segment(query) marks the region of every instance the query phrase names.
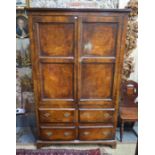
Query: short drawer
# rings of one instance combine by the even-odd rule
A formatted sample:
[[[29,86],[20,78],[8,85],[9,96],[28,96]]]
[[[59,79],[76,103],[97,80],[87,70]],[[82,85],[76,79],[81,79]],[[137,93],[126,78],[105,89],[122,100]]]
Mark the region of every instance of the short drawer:
[[[114,137],[114,132],[113,127],[80,127],[79,130],[79,139],[82,140],[102,140],[113,139]]]
[[[66,122],[64,123],[70,122],[74,122],[74,118],[75,114],[73,113],[75,113],[74,109],[66,110],[53,110],[55,109],[51,110],[41,109],[39,111],[39,118],[41,123],[47,123],[62,122]]]
[[[99,122],[104,123],[108,123],[106,122],[111,123],[113,122],[114,110],[112,109],[104,109],[102,110],[98,109],[100,110],[96,109],[80,109],[80,113],[79,118],[81,123],[88,123],[86,122],[92,123],[90,122],[95,123],[101,123]]]
[[[40,130],[40,139],[45,140],[74,140],[76,137],[76,131],[75,127],[50,127],[52,128],[48,127],[41,127]]]

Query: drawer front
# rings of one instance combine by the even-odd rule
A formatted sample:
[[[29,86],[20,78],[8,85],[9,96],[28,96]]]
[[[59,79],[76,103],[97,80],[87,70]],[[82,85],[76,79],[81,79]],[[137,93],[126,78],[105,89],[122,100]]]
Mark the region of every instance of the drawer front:
[[[68,127],[64,128],[66,127],[62,127],[56,128],[57,127],[53,128],[49,128],[50,127],[46,128],[40,128],[40,138],[43,140],[74,140],[76,137],[76,132],[75,127],[70,127],[70,128]]]
[[[75,114],[73,113],[75,113],[74,109],[70,110],[39,110],[39,114],[40,122],[45,123],[60,122],[74,122],[74,118]]]
[[[82,140],[102,140],[113,139],[114,135],[114,131],[113,128],[111,128],[107,127],[109,128],[104,127],[106,128],[100,127],[82,127],[80,128],[79,129],[79,139]]]
[[[92,123],[90,122],[96,123],[94,122],[98,123],[102,122],[104,123],[109,122],[107,123],[112,123],[113,121],[114,110],[90,110],[80,109],[80,117],[79,115],[80,119],[79,117],[81,123],[85,123],[89,122]]]

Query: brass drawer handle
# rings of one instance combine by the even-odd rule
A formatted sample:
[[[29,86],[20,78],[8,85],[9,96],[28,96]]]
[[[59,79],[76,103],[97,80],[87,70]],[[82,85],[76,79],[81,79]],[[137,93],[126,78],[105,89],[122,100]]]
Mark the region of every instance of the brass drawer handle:
[[[105,136],[111,135],[110,134],[110,132],[106,131],[104,131],[101,133]]]
[[[87,132],[87,131],[82,134],[85,136],[86,136],[90,134],[90,132]]]
[[[49,117],[51,115],[48,113],[43,114],[45,117]]]
[[[70,116],[71,114],[69,112],[65,112],[67,113],[64,113],[64,117],[66,117],[66,118]]]
[[[104,116],[106,118],[110,118],[111,117],[109,113],[105,113]]]
[[[47,136],[52,136],[54,134],[51,132],[47,132],[47,134],[46,132]]]
[[[64,132],[64,136],[69,136],[70,134],[70,132]]]

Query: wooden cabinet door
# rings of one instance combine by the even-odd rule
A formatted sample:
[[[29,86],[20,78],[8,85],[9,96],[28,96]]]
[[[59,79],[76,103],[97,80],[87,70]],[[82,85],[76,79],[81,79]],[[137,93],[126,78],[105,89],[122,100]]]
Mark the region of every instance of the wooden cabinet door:
[[[79,70],[78,74],[79,78],[78,85],[78,92],[79,108],[96,108],[100,107],[105,108],[114,108],[118,101],[117,102],[118,93],[117,89],[119,84],[119,80],[121,71],[121,63],[123,55],[120,43],[123,37],[121,37],[123,28],[122,25],[122,18],[115,16],[92,16],[88,17],[84,17],[81,19],[80,30],[80,42],[78,60],[79,58]]]
[[[77,26],[76,19],[72,16],[33,16],[32,21],[34,30],[33,34],[31,38],[33,39],[35,43],[32,48],[33,49],[32,54],[33,74],[35,90],[36,98],[38,105],[44,107],[56,108],[74,107],[76,98],[76,64],[75,66],[76,60],[76,32]]]

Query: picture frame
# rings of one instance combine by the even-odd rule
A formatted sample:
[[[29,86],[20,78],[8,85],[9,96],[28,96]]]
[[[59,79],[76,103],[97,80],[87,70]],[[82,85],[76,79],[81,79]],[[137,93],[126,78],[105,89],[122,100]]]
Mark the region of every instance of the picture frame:
[[[16,17],[16,38],[25,39],[23,38],[28,38],[29,37],[28,26],[28,17],[24,14],[17,14]]]
[[[24,8],[29,7],[29,0],[16,0],[16,8]]]

